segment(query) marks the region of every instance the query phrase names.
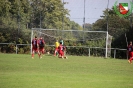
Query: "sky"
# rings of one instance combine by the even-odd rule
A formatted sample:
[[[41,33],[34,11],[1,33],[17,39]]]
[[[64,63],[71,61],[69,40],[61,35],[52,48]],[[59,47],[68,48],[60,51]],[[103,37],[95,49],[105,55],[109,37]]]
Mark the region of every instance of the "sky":
[[[64,0],[64,2],[68,2],[69,3],[64,5],[64,7],[70,11],[69,13],[70,15],[69,17],[71,21],[75,21],[77,23],[81,25],[84,23],[83,20],[84,16],[85,18],[85,23],[89,23],[91,24],[95,22],[97,20],[101,18],[100,16],[104,15],[103,14],[103,12],[107,7],[111,9],[114,5],[116,1],[118,1],[117,4],[118,6],[120,2],[121,3],[128,3],[128,7],[129,9],[131,8],[130,3],[130,1],[133,1],[133,0],[91,0],[85,0],[85,4],[84,5],[84,0]],[[85,14],[84,15],[84,10],[85,10]],[[108,1],[109,1],[109,5],[108,2]],[[84,8],[85,5],[85,9]],[[63,3],[63,0],[62,1]]]

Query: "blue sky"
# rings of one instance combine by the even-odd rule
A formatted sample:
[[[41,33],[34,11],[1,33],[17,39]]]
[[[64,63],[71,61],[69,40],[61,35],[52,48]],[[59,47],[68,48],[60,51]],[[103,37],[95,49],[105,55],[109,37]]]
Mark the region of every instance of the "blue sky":
[[[93,23],[100,18],[101,15],[103,15],[103,12],[107,7],[108,0],[85,0],[85,23],[89,23],[91,24]],[[84,0],[64,0],[64,2],[68,2],[69,3],[64,6],[64,7],[68,9],[69,11],[70,9],[69,15],[70,13],[69,19],[70,17],[70,20],[74,21],[79,24],[81,25],[83,24],[84,10]],[[119,3],[128,3],[129,8],[130,8],[130,4],[129,2],[133,0],[109,0],[109,4],[108,8],[112,8],[113,7],[115,2],[118,1],[117,5],[119,5]]]

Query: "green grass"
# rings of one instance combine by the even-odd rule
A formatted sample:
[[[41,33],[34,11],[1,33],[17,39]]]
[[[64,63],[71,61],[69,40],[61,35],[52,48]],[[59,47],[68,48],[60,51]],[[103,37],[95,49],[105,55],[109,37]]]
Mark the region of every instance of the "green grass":
[[[57,57],[49,56],[45,56],[41,59],[38,59],[37,55],[35,55],[35,59],[31,59],[30,55],[26,55],[18,54],[19,55],[13,54],[0,54],[0,88],[133,88],[133,64],[129,64],[127,60],[113,59],[108,59],[92,57],[80,56],[67,56],[70,58],[66,59],[58,59]]]

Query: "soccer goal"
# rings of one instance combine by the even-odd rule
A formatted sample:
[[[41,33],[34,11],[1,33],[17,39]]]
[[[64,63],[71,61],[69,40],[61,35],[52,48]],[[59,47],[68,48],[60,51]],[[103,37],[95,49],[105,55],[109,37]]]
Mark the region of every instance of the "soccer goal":
[[[41,37],[39,36],[43,37],[45,41],[47,46],[51,46],[52,47],[53,45],[53,48],[56,41],[57,40],[64,40],[64,45],[67,46],[68,51],[68,55],[69,54],[75,55],[73,54],[82,55],[87,55],[92,56],[90,55],[99,56],[106,57],[106,59],[109,55],[108,51],[109,51],[108,47],[109,48],[111,44],[109,44],[108,32],[106,31],[91,31],[75,30],[66,30],[50,29],[34,28],[32,28],[31,33],[31,40],[35,37],[33,36]]]

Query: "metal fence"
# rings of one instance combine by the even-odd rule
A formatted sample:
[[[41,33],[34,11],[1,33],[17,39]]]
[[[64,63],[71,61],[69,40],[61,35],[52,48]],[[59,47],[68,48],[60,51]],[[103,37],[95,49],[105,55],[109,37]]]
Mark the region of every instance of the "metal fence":
[[[105,48],[96,47],[92,47],[78,46],[66,46],[67,48],[67,54],[72,55],[79,55],[94,56],[101,57],[105,57]],[[0,52],[3,53],[9,53],[24,54],[31,54],[31,44],[21,44],[5,43],[0,43]],[[114,48],[108,48],[108,51],[112,53],[109,53],[108,57],[113,58],[127,59],[126,49]],[[49,51],[52,55],[54,52],[54,45],[46,45],[45,47],[47,53]]]

